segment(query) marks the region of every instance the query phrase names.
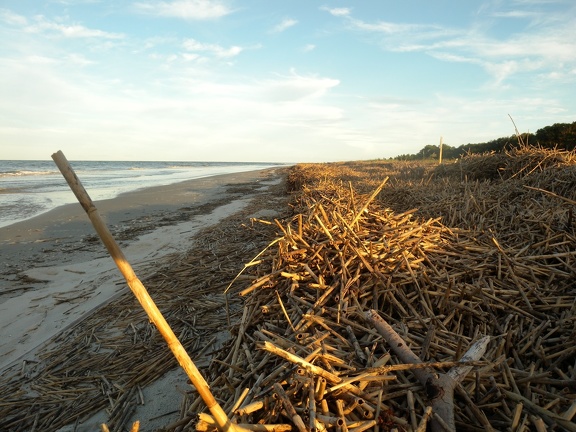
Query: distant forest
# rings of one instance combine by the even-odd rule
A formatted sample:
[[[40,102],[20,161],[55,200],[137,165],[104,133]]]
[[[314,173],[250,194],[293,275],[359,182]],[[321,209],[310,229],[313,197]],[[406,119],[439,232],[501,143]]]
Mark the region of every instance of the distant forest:
[[[572,150],[576,148],[576,121],[572,123],[558,123],[541,128],[534,133],[523,133],[518,136],[514,135],[507,137],[498,138],[484,143],[469,144],[465,144],[455,147],[444,144],[442,146],[442,160],[455,159],[463,155],[471,153],[501,152],[521,145],[519,141],[525,144],[549,148]],[[400,160],[410,160],[437,159],[439,156],[439,145],[427,145],[415,154],[408,154],[397,156],[391,159]]]

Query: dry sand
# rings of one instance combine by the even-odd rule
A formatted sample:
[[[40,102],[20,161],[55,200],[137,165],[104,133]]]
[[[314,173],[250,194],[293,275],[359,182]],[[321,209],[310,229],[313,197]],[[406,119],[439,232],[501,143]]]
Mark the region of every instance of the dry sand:
[[[37,217],[0,229],[0,323],[2,330],[0,341],[0,372],[22,361],[32,359],[35,351],[55,335],[82,319],[89,313],[127,290],[122,277],[95,234],[90,222],[78,203],[60,207]],[[280,183],[282,169],[270,169],[197,179],[171,185],[146,189],[122,195],[114,199],[95,202],[96,206],[140,278],[145,277],[147,269],[167,254],[188,250],[199,230],[219,223],[223,219],[242,210],[250,201],[256,199],[259,192]],[[150,430],[169,421],[169,414],[175,412],[174,401],[169,398],[178,382],[185,386],[186,379],[182,372],[174,371],[148,389],[150,403],[134,415]],[[78,426],[76,430],[93,430],[106,418],[103,413]],[[155,423],[152,417],[161,417]]]

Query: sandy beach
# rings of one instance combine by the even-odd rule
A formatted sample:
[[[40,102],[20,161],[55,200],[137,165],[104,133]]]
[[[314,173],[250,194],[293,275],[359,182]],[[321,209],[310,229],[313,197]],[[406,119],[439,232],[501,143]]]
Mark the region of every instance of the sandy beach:
[[[0,343],[0,369],[6,375],[36,361],[36,356],[50,340],[66,329],[81,321],[92,312],[128,291],[122,277],[104,248],[80,205],[76,203],[63,206],[31,219],[0,229],[0,324],[3,328]],[[203,230],[217,225],[227,218],[252,206],[258,211],[245,217],[274,218],[279,207],[278,202],[270,200],[270,189],[279,187],[283,179],[284,171],[280,168],[202,178],[166,186],[145,189],[94,203],[140,278],[144,279],[164,258],[187,251]],[[168,423],[169,419],[162,416],[166,410],[174,412],[174,400],[163,402],[162,391],[156,390],[154,400],[158,407],[144,406],[141,413],[135,413],[134,417],[149,424],[144,430],[154,430],[154,424],[148,417],[160,416],[156,426]],[[107,418],[103,411],[90,422],[76,424],[71,430],[91,430]],[[175,371],[156,384],[174,389],[174,380],[186,383],[182,372]]]

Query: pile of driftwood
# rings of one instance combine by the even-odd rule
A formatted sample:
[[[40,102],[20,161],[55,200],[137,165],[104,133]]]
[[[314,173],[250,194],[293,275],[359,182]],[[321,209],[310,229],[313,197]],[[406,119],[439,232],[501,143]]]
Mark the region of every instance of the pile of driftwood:
[[[275,221],[281,235],[260,253],[232,283],[229,291],[246,299],[242,317],[233,329],[234,337],[204,371],[215,395],[234,422],[253,430],[425,430],[429,422],[434,430],[576,430],[576,284],[576,225],[572,216],[576,198],[576,170],[574,153],[524,148],[506,154],[468,157],[449,167],[413,166],[382,162],[294,166],[290,174],[296,215],[286,222]],[[190,392],[184,417],[168,430],[215,430],[214,421],[206,413],[194,392]],[[477,175],[482,163],[497,173]]]

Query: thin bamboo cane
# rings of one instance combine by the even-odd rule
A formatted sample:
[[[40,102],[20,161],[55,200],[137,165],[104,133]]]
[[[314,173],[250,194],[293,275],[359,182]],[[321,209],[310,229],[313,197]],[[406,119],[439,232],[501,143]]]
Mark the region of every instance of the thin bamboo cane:
[[[210,391],[209,387],[193,362],[141,282],[138,278],[98,212],[90,197],[79,179],[62,152],[58,151],[51,156],[90,219],[96,231],[121,272],[130,288],[152,321],[161,333],[172,352],[190,379],[216,420],[218,427],[221,431],[235,431],[240,429],[232,424]]]

